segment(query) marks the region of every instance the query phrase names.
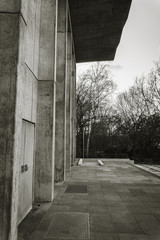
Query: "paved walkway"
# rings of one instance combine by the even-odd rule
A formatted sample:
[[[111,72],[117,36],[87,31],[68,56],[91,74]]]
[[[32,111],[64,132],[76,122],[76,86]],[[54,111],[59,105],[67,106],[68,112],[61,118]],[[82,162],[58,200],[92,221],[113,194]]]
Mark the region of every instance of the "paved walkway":
[[[51,205],[43,204],[40,207],[36,206],[26,219],[19,225],[19,235],[18,240],[59,240],[70,239],[119,240],[160,240],[160,179],[153,175],[126,162],[116,161],[118,162],[107,161],[103,167],[97,166],[93,163],[85,164],[85,166],[74,166],[69,174],[65,183],[56,187],[58,193],[55,199]]]
[[[149,172],[152,173],[152,174],[160,177],[160,165],[154,165],[140,164],[136,164],[136,166],[142,169],[144,169],[144,170]]]

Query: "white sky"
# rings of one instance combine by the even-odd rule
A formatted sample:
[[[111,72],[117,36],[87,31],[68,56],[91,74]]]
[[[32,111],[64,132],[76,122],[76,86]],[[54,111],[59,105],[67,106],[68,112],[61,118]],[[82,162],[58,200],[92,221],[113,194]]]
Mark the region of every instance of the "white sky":
[[[153,66],[153,61],[160,59],[160,0],[132,0],[132,3],[128,19],[124,27],[120,43],[117,49],[114,61],[105,63],[110,63],[114,81],[118,84],[118,91],[126,90],[133,84],[135,77],[143,74],[147,74]],[[87,63],[83,63],[81,64],[77,64],[77,74],[82,72],[91,64]]]

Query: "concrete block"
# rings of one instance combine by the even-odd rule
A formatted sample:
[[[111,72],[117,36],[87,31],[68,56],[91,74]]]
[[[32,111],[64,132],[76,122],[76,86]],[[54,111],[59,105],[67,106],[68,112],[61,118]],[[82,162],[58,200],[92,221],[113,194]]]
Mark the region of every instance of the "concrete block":
[[[78,165],[81,166],[83,165],[83,159],[81,159],[78,161]]]
[[[102,166],[104,166],[104,164],[101,160],[97,160],[99,165]]]

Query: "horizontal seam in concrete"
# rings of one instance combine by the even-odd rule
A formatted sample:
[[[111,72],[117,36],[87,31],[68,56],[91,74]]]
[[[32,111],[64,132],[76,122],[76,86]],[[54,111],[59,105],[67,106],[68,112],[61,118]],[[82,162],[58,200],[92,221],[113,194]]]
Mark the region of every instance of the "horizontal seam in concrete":
[[[0,11],[0,14],[4,14],[17,15],[21,16],[21,17],[27,27],[27,22],[25,20],[25,18],[24,18],[22,13],[20,12],[10,12]]]
[[[20,15],[20,12],[10,12],[0,11],[0,14],[9,14],[18,15],[16,14]]]

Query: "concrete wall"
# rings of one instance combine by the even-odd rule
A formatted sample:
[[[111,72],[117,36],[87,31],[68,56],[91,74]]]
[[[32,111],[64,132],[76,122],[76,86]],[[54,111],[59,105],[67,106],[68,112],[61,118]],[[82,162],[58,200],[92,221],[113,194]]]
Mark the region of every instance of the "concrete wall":
[[[18,51],[19,45],[18,46],[19,32],[19,15],[15,13],[20,10],[20,6],[17,1],[17,3],[11,4],[8,8],[8,4],[1,0],[0,5],[0,10],[6,13],[0,13],[0,78],[0,141],[0,204],[0,239],[5,240],[9,238],[9,233],[11,230],[11,220],[17,212],[12,211],[12,217],[11,215],[12,187],[17,193],[17,178],[13,174],[13,168],[16,169],[18,161],[18,159],[14,162],[15,156],[14,152],[15,146],[14,142],[15,126],[15,117],[16,99],[17,77]],[[12,236],[16,235],[15,231]],[[13,177],[14,177],[14,182],[12,182]],[[16,199],[16,194],[14,196]]]
[[[72,128],[74,118],[72,115],[74,105],[72,103],[75,92],[72,94],[72,70],[73,58],[72,54],[67,55],[67,36],[68,6],[66,0],[59,0],[59,25],[57,31],[58,0],[1,0],[0,5],[0,113],[0,180],[1,184],[0,191],[0,239],[5,240],[17,240],[19,188],[20,180],[21,161],[22,119],[35,124],[36,135],[34,137],[34,146],[35,146],[33,179],[34,185],[33,194],[33,201],[52,201],[54,194],[54,166],[56,170],[55,181],[61,181],[65,179],[66,164],[66,90],[68,95],[68,123],[70,126],[68,137],[69,143],[68,168],[70,171],[70,164],[73,163],[73,144],[70,146],[74,139]],[[66,89],[67,74],[67,57],[68,59],[68,74],[69,84]],[[55,120],[56,122],[56,139],[55,136]],[[56,155],[56,164],[54,164],[55,153]],[[70,48],[74,42],[70,41]]]
[[[38,51],[39,37],[38,37],[40,1],[31,0],[29,5],[27,1],[22,1],[22,8],[20,8],[20,1],[9,1],[2,1],[0,4],[0,8],[3,13],[0,14],[1,22],[0,34],[1,38],[0,43],[1,48],[0,51],[1,87],[0,85],[1,93],[1,101],[0,105],[1,111],[1,121],[0,125],[1,147],[0,145],[1,153],[1,170],[0,177],[3,183],[1,191],[2,197],[0,198],[1,204],[1,210],[3,209],[0,226],[1,239],[5,240],[8,239],[16,240],[17,230],[18,192],[20,167],[21,141],[22,119],[35,123],[36,122],[37,92],[37,86],[38,60],[36,51]]]

